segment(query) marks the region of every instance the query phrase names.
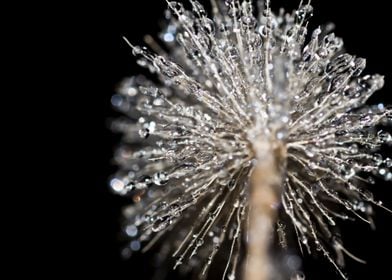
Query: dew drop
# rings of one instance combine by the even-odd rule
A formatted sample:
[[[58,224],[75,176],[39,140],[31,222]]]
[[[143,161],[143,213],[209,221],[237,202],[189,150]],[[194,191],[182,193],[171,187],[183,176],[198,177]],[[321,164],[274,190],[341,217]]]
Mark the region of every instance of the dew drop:
[[[123,181],[117,178],[113,178],[110,182],[110,185],[113,191],[115,191],[117,193],[122,194],[124,193],[124,189],[125,185]]]
[[[134,46],[132,49],[132,54],[136,56],[142,54],[143,51],[142,50],[139,46]]]
[[[169,42],[169,43],[174,41],[175,39],[175,37],[173,33],[169,32],[168,32],[163,35],[163,39],[165,42]]]
[[[276,138],[279,140],[284,140],[287,136],[287,130],[283,129],[278,129],[280,130],[276,131]]]
[[[352,144],[349,148],[349,152],[352,154],[357,154],[358,152],[358,145],[356,144]]]
[[[133,240],[132,242],[131,240],[130,247],[132,251],[139,251],[141,247],[141,245],[139,241],[137,240]]]
[[[131,237],[135,237],[137,235],[138,231],[137,227],[134,225],[128,225],[125,229],[126,234]]]
[[[126,185],[126,188],[125,186],[126,191],[130,191],[134,190],[136,185],[135,186],[135,182],[131,181]]]
[[[268,31],[266,26],[262,25],[263,26],[260,26],[258,30],[259,34],[263,37],[266,37],[267,35],[267,33]]]
[[[123,104],[124,99],[123,98],[121,95],[115,94],[117,95],[113,95],[111,99],[111,102],[113,106],[118,108],[122,106]]]
[[[316,162],[312,161],[310,162],[309,163],[309,168],[313,170],[316,169],[317,169],[318,166]]]
[[[307,21],[309,18],[313,16],[313,8],[312,6],[307,4],[308,5],[304,5],[298,9],[295,13],[296,18],[297,22]]]
[[[147,128],[143,129],[140,129],[139,132],[139,136],[142,138],[147,139],[149,137],[150,133],[149,129]]]
[[[377,153],[373,155],[373,159],[376,165],[379,166],[382,164],[383,160],[383,158],[381,154],[380,154]]]
[[[367,182],[370,184],[374,185],[375,183],[375,179],[374,178],[370,176],[370,177],[367,178]]]
[[[381,176],[383,176],[387,174],[387,170],[384,168],[380,168],[382,169],[378,169],[380,170],[378,171]]]
[[[255,18],[252,16],[242,16],[241,18],[241,22],[242,21],[244,25],[251,27],[249,28],[253,28],[255,27],[257,23]]]
[[[166,184],[168,181],[168,176],[166,172],[158,172],[153,175],[153,180],[154,184],[158,185],[158,186]]]
[[[315,155],[315,148],[310,146],[305,150],[305,154],[310,158],[313,158]]]
[[[387,132],[380,130],[377,134],[378,137],[382,143],[388,144],[392,144],[392,137],[390,133],[388,132]]]
[[[147,188],[147,185],[145,183],[141,182],[137,182],[135,185],[135,189],[139,190],[143,190]]]
[[[154,232],[158,232],[164,229],[173,222],[171,217],[167,216],[165,217],[159,217],[154,223],[151,229]]]
[[[294,273],[293,273],[290,278],[290,280],[305,280],[305,276],[303,272],[299,271],[298,271]]]
[[[155,131],[156,127],[156,123],[153,121],[146,123],[143,125],[144,129],[147,129],[149,133],[153,133]]]
[[[129,249],[131,248],[125,247],[127,248],[123,248],[121,251],[121,257],[125,260],[130,258],[132,254],[131,250]]]

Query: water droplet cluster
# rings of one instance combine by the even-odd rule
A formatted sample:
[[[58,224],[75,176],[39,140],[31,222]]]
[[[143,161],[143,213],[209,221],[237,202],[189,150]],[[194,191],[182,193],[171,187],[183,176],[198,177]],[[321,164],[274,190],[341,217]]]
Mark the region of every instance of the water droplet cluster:
[[[383,77],[379,75],[361,75],[367,62],[363,59],[343,52],[343,40],[321,27],[313,31],[307,40],[307,25],[314,9],[307,3],[301,3],[298,9],[290,13],[282,11],[275,15],[269,7],[269,1],[256,7],[247,0],[212,1],[212,16],[208,17],[202,5],[193,0],[189,0],[190,10],[177,2],[168,2],[167,25],[159,36],[170,52],[152,45],[153,52],[147,47],[131,46],[138,64],[148,69],[156,79],[149,79],[140,75],[125,80],[112,100],[113,107],[124,113],[124,117],[112,122],[112,130],[123,133],[123,140],[115,155],[115,161],[121,167],[109,182],[113,192],[133,198],[134,204],[125,210],[126,223],[125,232],[131,240],[126,252],[150,248],[162,237],[168,238],[161,255],[171,255],[176,259],[174,267],[197,267],[201,278],[205,278],[212,262],[223,251],[228,263],[223,270],[224,278],[233,279],[237,276],[241,253],[241,242],[246,239],[246,230],[249,178],[257,161],[255,149],[259,140],[282,144],[286,149],[278,230],[281,244],[287,247],[286,240],[281,239],[292,229],[296,233],[301,250],[321,253],[332,263],[343,278],[341,254],[348,254],[336,232],[337,220],[359,219],[372,225],[372,204],[386,209],[366,188],[367,184],[374,184],[375,177],[392,181],[392,160],[376,152],[385,145],[391,145],[392,139],[388,126],[391,122],[391,108],[383,104],[369,105],[364,104],[373,93],[383,86]]]

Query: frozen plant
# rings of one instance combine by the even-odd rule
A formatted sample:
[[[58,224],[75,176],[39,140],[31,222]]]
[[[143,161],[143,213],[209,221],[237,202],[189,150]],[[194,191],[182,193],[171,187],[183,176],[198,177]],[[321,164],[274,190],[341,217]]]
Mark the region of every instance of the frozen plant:
[[[325,256],[343,278],[343,254],[361,261],[346,250],[336,230],[337,220],[358,219],[372,225],[372,205],[387,209],[366,188],[376,176],[392,181],[392,160],[376,152],[385,144],[391,144],[392,138],[386,129],[391,120],[391,108],[382,104],[366,105],[367,99],[384,85],[383,77],[379,75],[360,76],[366,65],[365,60],[343,52],[343,41],[330,32],[328,27],[315,29],[307,39],[307,26],[313,10],[309,3],[301,2],[298,9],[289,14],[282,9],[276,15],[271,11],[269,1],[259,1],[255,7],[250,0],[211,1],[211,18],[197,1],[189,0],[189,9],[179,2],[168,2],[167,25],[160,35],[164,48],[148,35],[145,40],[149,48],[130,45],[139,65],[147,68],[152,73],[151,80],[139,75],[125,80],[111,103],[126,116],[112,123],[113,130],[123,132],[123,141],[114,157],[120,169],[110,181],[111,188],[117,193],[131,197],[134,203],[124,212],[127,222],[125,230],[131,239],[129,251],[147,250],[164,238],[160,259],[176,258],[173,266],[196,272],[200,278],[206,278],[209,268],[219,254],[226,260],[221,279],[241,278],[249,280],[281,279],[270,258],[271,236],[276,231],[276,243],[287,249],[287,234],[296,234],[300,250],[311,254],[318,252]]]

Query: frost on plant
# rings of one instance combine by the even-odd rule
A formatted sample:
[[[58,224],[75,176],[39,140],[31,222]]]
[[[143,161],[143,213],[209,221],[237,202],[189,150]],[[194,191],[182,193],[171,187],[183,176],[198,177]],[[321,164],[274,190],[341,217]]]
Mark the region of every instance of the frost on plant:
[[[240,274],[238,269],[247,235],[249,180],[255,165],[260,141],[282,145],[285,150],[282,171],[281,201],[277,206],[279,217],[276,227],[278,243],[287,248],[286,235],[295,234],[301,251],[324,255],[342,276],[343,254],[352,256],[343,246],[335,228],[338,220],[358,219],[372,225],[372,206],[376,205],[388,210],[366,188],[374,182],[375,175],[392,181],[392,160],[376,152],[385,144],[391,144],[392,137],[386,130],[391,121],[391,109],[382,104],[366,105],[367,99],[384,85],[383,77],[379,75],[361,75],[366,63],[364,59],[343,52],[343,41],[325,28],[318,28],[309,33],[307,26],[313,10],[309,3],[301,3],[298,9],[290,13],[280,10],[278,14],[272,13],[268,2],[259,1],[257,6],[252,5],[250,0],[212,1],[211,17],[198,2],[190,0],[186,10],[182,3],[168,2],[167,25],[160,35],[163,47],[147,36],[147,47],[131,46],[138,64],[149,69],[151,77],[136,76],[124,81],[118,92],[112,99],[113,105],[125,115],[112,124],[114,130],[123,133],[123,141],[114,157],[120,168],[109,183],[115,192],[133,198],[133,204],[124,211],[127,222],[125,231],[131,238],[129,250],[147,250],[163,239],[161,257],[167,259],[173,256],[175,269],[181,267],[186,271],[195,268],[200,278],[204,278],[215,258],[226,259],[222,272],[224,279],[233,279]]]

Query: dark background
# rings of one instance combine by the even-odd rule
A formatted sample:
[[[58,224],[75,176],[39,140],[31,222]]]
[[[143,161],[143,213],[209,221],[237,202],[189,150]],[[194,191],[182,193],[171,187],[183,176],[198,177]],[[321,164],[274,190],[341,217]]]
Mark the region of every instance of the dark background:
[[[133,43],[142,44],[143,35],[148,33],[154,35],[159,31],[158,19],[161,19],[166,5],[164,0],[147,0],[139,1],[129,0],[120,2],[108,1],[86,7],[73,7],[81,24],[75,24],[78,37],[70,41],[76,52],[77,61],[74,68],[79,77],[76,87],[67,94],[67,99],[81,110],[74,111],[72,107],[66,108],[71,128],[70,141],[79,147],[76,155],[72,155],[74,164],[68,166],[67,170],[60,171],[60,175],[70,179],[66,186],[68,194],[64,211],[66,215],[63,231],[66,227],[67,236],[56,241],[62,245],[56,252],[60,257],[48,255],[60,266],[56,273],[91,279],[98,276],[108,279],[149,279],[152,268],[149,262],[149,255],[135,257],[128,261],[122,261],[120,254],[122,244],[119,239],[121,208],[128,203],[125,199],[112,195],[107,186],[108,177],[117,169],[111,164],[112,151],[120,138],[107,130],[107,120],[116,115],[111,109],[110,100],[116,85],[122,78],[139,72],[130,49],[120,37],[125,36]],[[367,58],[368,65],[366,73],[378,73],[386,75],[386,85],[382,91],[376,94],[372,101],[382,100],[391,102],[390,92],[392,83],[391,58],[391,48],[389,42],[391,17],[387,2],[383,0],[364,1],[346,0],[320,0],[312,2],[316,12],[311,23],[313,27],[328,22],[333,22],[337,25],[335,33],[344,39],[346,48],[350,53]],[[378,208],[375,217],[377,231],[373,232],[365,224],[355,223],[343,225],[343,239],[347,248],[357,255],[366,259],[368,264],[362,265],[347,258],[347,270],[352,279],[391,279],[390,255],[392,251],[392,215]],[[340,279],[330,266],[324,259],[316,260],[305,256],[304,270],[308,279]],[[380,182],[372,188],[376,196],[384,200],[386,205],[392,206],[392,197],[391,184]],[[289,10],[296,7],[298,1],[272,0],[273,9],[283,6]],[[76,20],[70,12],[65,21],[71,24]]]

